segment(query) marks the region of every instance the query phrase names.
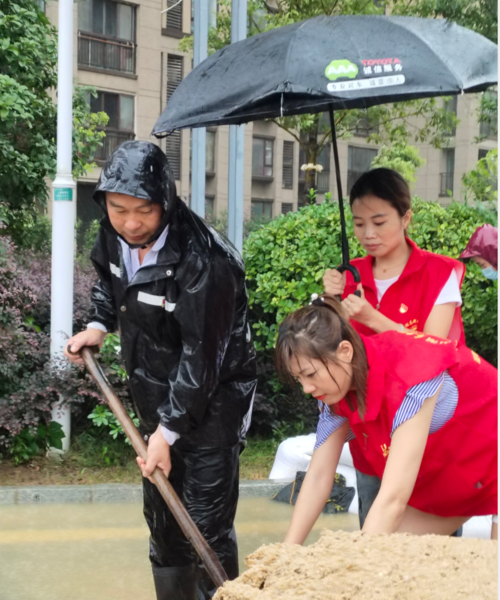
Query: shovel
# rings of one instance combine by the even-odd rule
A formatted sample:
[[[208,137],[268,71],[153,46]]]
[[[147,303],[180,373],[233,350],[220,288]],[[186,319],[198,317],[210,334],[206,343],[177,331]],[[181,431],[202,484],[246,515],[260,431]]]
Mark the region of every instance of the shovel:
[[[213,582],[217,587],[221,587],[228,578],[220,562],[203,537],[180,500],[168,479],[160,469],[156,468],[151,477],[184,534],[196,550]],[[147,461],[147,446],[145,442],[107,380],[94,354],[100,350],[96,347],[84,347],[78,352],[90,373],[98,385],[109,407],[120,423],[138,456]],[[73,354],[69,345],[67,351]]]

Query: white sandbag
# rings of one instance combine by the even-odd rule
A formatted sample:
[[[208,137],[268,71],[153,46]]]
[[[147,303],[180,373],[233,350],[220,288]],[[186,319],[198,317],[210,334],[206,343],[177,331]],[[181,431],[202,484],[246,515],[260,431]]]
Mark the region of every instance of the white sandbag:
[[[277,451],[272,469],[269,475],[269,479],[281,479],[291,481],[295,478],[297,471],[307,471],[313,453],[316,437],[314,433],[308,435],[289,438],[283,441],[279,446]]]

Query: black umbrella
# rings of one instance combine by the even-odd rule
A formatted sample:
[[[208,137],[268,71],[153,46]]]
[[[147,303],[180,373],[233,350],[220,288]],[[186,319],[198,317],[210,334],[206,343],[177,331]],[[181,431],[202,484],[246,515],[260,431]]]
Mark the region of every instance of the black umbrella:
[[[482,91],[497,83],[497,46],[482,36],[448,21],[407,17],[359,16],[322,16],[266,32],[225,47],[203,61],[180,83],[151,132],[159,138],[178,129],[216,125],[239,124],[254,120],[307,113],[328,111],[330,115],[342,232],[342,270],[355,271],[350,267],[333,111],[352,108],[366,108],[379,104],[429,97]],[[357,271],[354,279],[359,282]]]

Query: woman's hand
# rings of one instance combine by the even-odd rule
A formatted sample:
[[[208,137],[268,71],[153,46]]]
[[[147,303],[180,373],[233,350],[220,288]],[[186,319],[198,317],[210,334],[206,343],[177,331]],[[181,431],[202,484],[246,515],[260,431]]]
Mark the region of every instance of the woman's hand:
[[[137,463],[142,472],[143,477],[147,478],[153,483],[152,475],[156,467],[162,470],[167,478],[171,469],[170,446],[166,440],[165,440],[161,431],[161,426],[159,426],[155,433],[150,436],[148,444],[147,461],[145,461],[141,458],[137,457]]]
[[[353,319],[362,324],[369,326],[377,312],[370,303],[366,300],[363,288],[361,283],[358,283],[357,290],[361,292],[361,297],[351,294],[341,302],[344,308],[345,308],[350,319]]]
[[[323,283],[326,294],[333,296],[342,295],[344,291],[346,283],[346,276],[345,272],[341,273],[335,269],[327,269],[323,277]]]

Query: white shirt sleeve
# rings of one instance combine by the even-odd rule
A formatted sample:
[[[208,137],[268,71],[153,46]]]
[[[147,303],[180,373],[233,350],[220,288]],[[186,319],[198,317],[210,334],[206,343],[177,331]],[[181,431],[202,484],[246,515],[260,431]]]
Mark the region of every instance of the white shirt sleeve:
[[[92,322],[87,325],[87,329],[97,329],[103,332],[107,333],[107,329],[102,323],[96,322]]]
[[[455,270],[452,270],[451,274],[448,280],[442,289],[434,305],[440,305],[452,302],[455,302],[457,306],[462,306],[462,301],[458,279]]]
[[[162,434],[164,438],[170,446],[174,444],[177,439],[181,436],[177,433],[170,430],[162,425],[161,428]]]

